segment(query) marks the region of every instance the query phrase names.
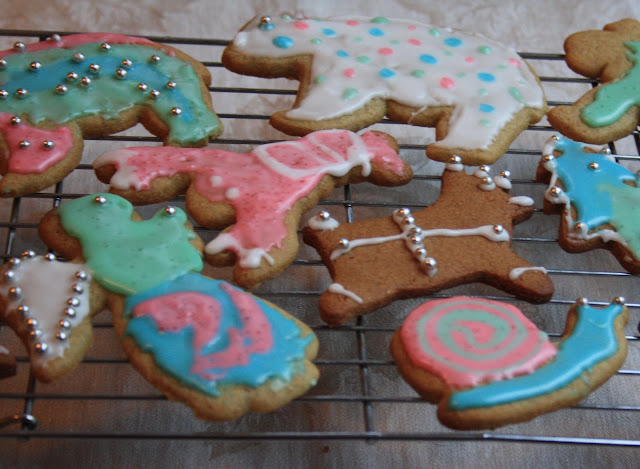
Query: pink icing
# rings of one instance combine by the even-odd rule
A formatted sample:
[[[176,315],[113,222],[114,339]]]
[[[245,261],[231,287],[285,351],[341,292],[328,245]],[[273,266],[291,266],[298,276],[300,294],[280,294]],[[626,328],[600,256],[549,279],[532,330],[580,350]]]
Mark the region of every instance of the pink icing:
[[[555,356],[557,350],[546,338],[542,338],[538,329],[514,306],[489,300],[474,300],[464,303],[465,297],[459,297],[429,302],[411,312],[403,324],[400,331],[402,342],[412,363],[443,380],[447,385],[457,389],[466,388],[489,382],[503,380],[530,373]],[[508,329],[509,334],[498,343],[494,343],[497,332],[494,325],[480,321],[473,316],[476,311],[486,312],[495,317],[499,325]],[[452,312],[466,309],[470,311],[468,317],[449,324],[446,317]],[[447,345],[448,341],[452,341],[459,350],[452,349]],[[518,329],[526,335],[519,337],[515,334]],[[425,349],[425,342],[429,345]]]
[[[148,189],[154,179],[165,176],[170,177],[179,173],[191,174],[197,192],[212,202],[224,203],[233,206],[236,216],[235,224],[211,242],[206,251],[212,254],[229,248],[240,257],[240,265],[247,267],[258,267],[245,262],[246,251],[257,248],[267,251],[274,246],[280,247],[287,234],[285,217],[294,204],[312,191],[325,175],[343,176],[351,169],[359,165],[363,168],[362,174],[367,177],[371,161],[383,170],[402,176],[405,165],[385,139],[368,132],[360,136],[345,130],[332,130],[312,133],[298,140],[263,145],[244,155],[216,149],[196,149],[165,147],[135,147],[107,153],[96,160],[95,167],[113,163],[117,170],[111,181],[112,186],[121,189]]]
[[[48,130],[34,127],[23,121],[15,126],[11,124],[12,113],[0,113],[0,133],[8,148],[6,157],[8,161],[8,172],[22,174],[40,174],[63,159],[74,145],[72,131],[67,127],[60,127],[53,130]],[[50,150],[42,145],[46,141],[52,141],[55,145]],[[28,141],[30,145],[26,147],[20,147],[21,141]]]
[[[244,293],[222,282],[221,287],[229,296],[238,309],[242,323],[242,329],[231,328],[227,331],[229,342],[228,347],[224,350],[206,355],[202,355],[203,347],[218,335],[222,312],[220,303],[213,297],[198,292],[182,292],[165,295],[141,302],[131,311],[134,317],[149,315],[153,317],[160,331],[178,332],[189,326],[193,327],[194,362],[190,371],[208,380],[218,379],[223,377],[206,371],[213,368],[229,368],[248,364],[252,354],[268,352],[274,344],[270,325],[257,303],[250,295]]]
[[[71,49],[88,43],[99,42],[106,42],[110,44],[128,44],[151,45],[156,45],[152,41],[139,37],[135,37],[109,33],[87,33],[85,34],[78,34],[61,36],[59,41],[50,39],[48,40],[26,45],[22,52],[36,52],[54,48],[58,48]],[[21,52],[14,49],[0,51],[0,58]],[[174,51],[168,51],[168,55],[174,55]]]

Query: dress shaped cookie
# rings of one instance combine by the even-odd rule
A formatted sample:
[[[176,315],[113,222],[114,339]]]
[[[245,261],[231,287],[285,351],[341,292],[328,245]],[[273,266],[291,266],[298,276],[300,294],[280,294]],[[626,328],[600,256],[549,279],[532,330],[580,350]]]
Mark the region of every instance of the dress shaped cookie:
[[[31,251],[27,251],[21,257],[12,259],[1,268],[0,297],[0,316],[19,336],[27,348],[34,376],[40,381],[49,382],[69,373],[81,362],[92,340],[91,316],[101,311],[106,303],[106,293],[92,279],[90,273],[84,264],[57,261],[53,255],[37,256]]]
[[[558,106],[550,111],[548,118],[552,126],[563,134],[575,140],[588,143],[602,144],[622,138],[635,130],[640,122],[640,22],[634,19],[626,19],[606,25],[602,31],[583,31],[571,35],[565,40],[566,61],[571,69],[589,78],[599,79],[602,84],[586,93],[571,106]]]
[[[559,243],[568,252],[578,253],[599,248],[609,249],[624,268],[633,274],[640,274],[640,201],[639,175],[616,163],[607,148],[599,152],[561,136],[555,135],[548,141],[543,150],[543,156],[538,169],[538,180],[550,183],[545,195],[545,211],[549,213],[562,213],[562,220],[560,224]]]
[[[436,128],[436,142],[427,147],[427,156],[445,163],[453,154],[461,156],[466,165],[490,164],[500,157],[520,132],[543,117],[547,108],[544,93],[535,74],[515,51],[487,38],[446,28],[437,28],[416,22],[383,18],[297,19],[285,16],[256,18],[244,26],[224,52],[222,62],[229,69],[238,73],[263,77],[285,77],[301,81],[296,101],[291,110],[277,112],[271,116],[271,125],[288,134],[304,135],[315,130],[333,128],[358,130],[380,121],[386,114],[390,119],[409,124]]]
[[[515,306],[490,300],[462,297],[427,302],[411,312],[392,338],[391,352],[402,376],[425,399],[438,405],[438,418],[444,425],[457,429],[486,429],[530,420],[540,415],[576,404],[616,373],[626,358],[627,346],[624,329],[628,319],[628,312],[623,299],[619,298],[605,308],[592,308],[583,298],[571,307],[563,335],[556,347]]]
[[[318,341],[308,327],[273,304],[242,291],[230,284],[200,275],[203,243],[190,228],[183,210],[171,207],[159,211],[149,220],[139,220],[129,202],[114,194],[96,194],[71,201],[46,214],[38,229],[47,244],[68,256],[83,259],[94,278],[108,293],[108,304],[114,315],[114,325],[132,364],[146,379],[171,399],[184,402],[192,408],[196,416],[210,420],[231,420],[251,411],[262,412],[274,410],[302,394],[317,382],[318,370],[310,361],[317,355]]]
[[[531,302],[547,302],[553,294],[553,285],[544,268],[531,265],[512,251],[510,243],[513,225],[528,219],[534,211],[532,198],[522,196],[512,197],[502,189],[510,186],[510,182],[505,176],[489,177],[487,166],[482,166],[472,174],[466,174],[462,165],[454,159],[443,173],[440,198],[431,206],[413,213],[405,208],[396,210],[393,216],[340,225],[328,223],[329,215],[323,213],[302,231],[304,241],[315,248],[330,271],[333,283],[321,296],[319,305],[322,318],[331,326],[339,325],[358,315],[364,314],[386,305],[396,299],[424,296],[457,285],[475,282],[487,283]]]
[[[209,92],[210,74],[202,64],[176,49],[140,38],[101,33],[52,37],[44,42],[27,45],[17,41],[12,49],[0,52],[0,153],[4,158],[1,166],[0,196],[13,197],[39,191],[63,179],[79,163],[82,152],[82,139],[109,135],[141,123],[151,132],[163,138],[166,144],[180,146],[203,146],[222,131],[221,123],[213,111]]]
[[[252,287],[281,273],[293,262],[298,251],[298,228],[301,215],[338,186],[348,183],[367,181],[380,185],[393,186],[408,183],[412,175],[410,166],[398,157],[396,140],[383,133],[367,132],[361,136],[346,130],[317,131],[297,140],[262,145],[243,155],[216,149],[179,149],[167,147],[135,147],[111,151],[99,157],[94,163],[98,177],[111,185],[111,191],[137,204],[153,203],[166,200],[186,192],[186,209],[200,225],[214,229],[228,228],[210,242],[205,249],[207,260],[218,265],[235,264],[234,283],[244,287]]]

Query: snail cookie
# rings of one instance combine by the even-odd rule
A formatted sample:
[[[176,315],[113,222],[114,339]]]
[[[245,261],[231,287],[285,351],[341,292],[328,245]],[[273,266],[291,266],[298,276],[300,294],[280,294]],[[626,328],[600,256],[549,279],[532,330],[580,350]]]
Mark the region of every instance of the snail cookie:
[[[152,133],[163,138],[165,144],[179,146],[202,146],[221,132],[223,128],[213,110],[208,89],[210,74],[202,64],[176,49],[140,38],[100,33],[54,36],[45,42],[27,45],[17,41],[12,49],[0,52],[0,155],[4,156],[1,167],[0,196],[14,197],[39,191],[63,179],[79,163],[82,152],[82,139],[109,135],[141,123]]]
[[[44,382],[52,381],[71,372],[82,360],[92,340],[91,316],[101,311],[106,301],[106,294],[92,279],[86,265],[79,263],[57,261],[53,255],[37,256],[29,250],[19,258],[13,258],[2,267],[0,290],[0,316],[19,336],[27,348],[35,377]]]
[[[425,399],[438,405],[438,418],[444,425],[457,429],[486,429],[530,420],[540,415],[576,404],[616,373],[626,358],[627,346],[624,329],[628,319],[628,311],[621,298],[603,308],[593,308],[581,299],[570,308],[565,330],[557,348],[514,306],[490,300],[462,297],[427,302],[411,312],[392,338],[391,351],[401,374]]]
[[[587,92],[571,106],[558,106],[549,112],[548,119],[552,126],[563,134],[575,140],[595,144],[602,144],[622,138],[636,130],[640,120],[640,22],[634,19],[625,19],[606,25],[602,31],[582,31],[571,35],[565,40],[566,62],[571,69],[586,77],[600,80],[601,84]]]
[[[472,174],[466,174],[459,160],[453,160],[443,173],[441,195],[433,205],[413,213],[405,208],[394,211],[393,216],[344,224],[330,229],[328,224],[304,227],[303,240],[315,248],[330,271],[333,283],[321,296],[319,305],[322,318],[330,325],[335,326],[346,322],[354,317],[384,306],[397,299],[423,296],[462,284],[480,282],[489,284],[531,302],[547,302],[553,294],[553,285],[544,268],[531,265],[511,250],[512,226],[525,220],[534,212],[533,200],[528,197],[510,197],[502,187],[510,187],[510,181],[504,176],[489,177],[489,168],[483,165]]]
[[[397,155],[398,146],[393,138],[381,132],[367,132],[360,136],[347,130],[328,130],[315,132],[297,140],[262,145],[247,153],[241,154],[215,149],[179,149],[168,147],[135,147],[111,151],[99,157],[94,163],[97,175],[104,182],[111,184],[111,191],[137,204],[153,203],[170,199],[186,192],[186,209],[200,225],[213,229],[228,228],[205,246],[206,260],[217,265],[235,264],[234,283],[244,287],[253,287],[280,274],[293,262],[298,251],[298,228],[301,215],[330,193],[335,187],[350,183],[366,181],[385,186],[395,186],[409,182],[412,175],[410,166]]]
[[[293,18],[285,16],[256,18],[243,27],[223,53],[222,61],[225,67],[237,73],[268,78],[285,77],[301,81],[293,109],[272,114],[271,125],[290,135],[303,135],[319,129],[342,128],[356,131],[378,122],[386,115],[391,119],[404,123],[435,128],[437,141],[426,148],[430,158],[445,162],[454,154],[461,156],[464,163],[470,165],[490,164],[500,158],[520,132],[543,117],[547,108],[544,92],[536,75],[515,51],[485,37],[445,28],[437,28],[416,22],[383,18],[362,18],[318,20]]]
[[[558,135],[554,135],[544,147],[542,160],[538,169],[538,180],[550,183],[545,193],[545,211],[552,213],[562,212],[562,220],[560,224],[559,243],[567,252],[578,253],[600,248],[608,249],[626,270],[635,274],[640,274],[640,227],[638,223],[640,206],[640,191],[637,174],[616,163],[608,150],[597,151]]]

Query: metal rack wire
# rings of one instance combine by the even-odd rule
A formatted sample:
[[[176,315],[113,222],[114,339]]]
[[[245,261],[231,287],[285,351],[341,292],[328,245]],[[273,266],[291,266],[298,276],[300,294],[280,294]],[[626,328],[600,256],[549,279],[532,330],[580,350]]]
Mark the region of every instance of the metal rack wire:
[[[319,295],[330,281],[316,254],[303,246],[297,260],[284,276],[265,285],[257,293],[291,311],[311,325],[320,338],[321,351],[316,363],[321,369],[321,381],[313,391],[273,415],[245,417],[239,424],[205,424],[191,417],[188,410],[169,401],[135,375],[119,350],[107,312],[94,319],[95,345],[73,376],[52,385],[38,384],[30,374],[28,360],[23,348],[6,327],[0,328],[0,343],[7,344],[18,358],[19,376],[0,382],[0,439],[87,440],[131,439],[140,440],[242,440],[281,441],[312,440],[437,442],[468,441],[520,442],[560,445],[640,446],[640,433],[624,427],[605,431],[575,428],[573,433],[555,434],[551,429],[557,420],[583,421],[596,414],[608,421],[624,420],[623,415],[639,416],[640,400],[627,391],[636,387],[640,374],[640,349],[636,327],[640,302],[639,280],[623,271],[606,251],[570,256],[557,248],[557,217],[542,215],[542,194],[544,186],[533,181],[541,146],[552,130],[545,122],[529,128],[497,165],[512,170],[514,192],[533,196],[537,204],[533,219],[516,228],[514,239],[515,249],[533,263],[546,266],[556,285],[557,293],[549,304],[531,307],[486,286],[463,286],[434,296],[468,293],[516,303],[550,336],[559,337],[569,305],[586,292],[612,292],[606,297],[598,293],[592,304],[605,304],[615,296],[625,296],[631,315],[627,331],[630,353],[626,364],[612,380],[578,406],[527,423],[489,432],[453,432],[437,424],[434,407],[422,401],[399,377],[387,351],[391,335],[409,311],[424,299],[401,301],[340,328],[330,329],[322,324],[315,312]],[[344,222],[385,215],[398,206],[425,207],[437,198],[442,164],[427,163],[423,153],[429,129],[418,129],[416,135],[400,139],[401,154],[414,165],[417,174],[407,188],[387,189],[358,186],[346,186],[319,204]],[[45,248],[36,238],[37,221],[44,212],[66,200],[100,189],[91,172],[90,160],[84,162],[52,191],[1,202],[0,232],[4,261],[27,248]],[[242,102],[244,95],[292,99],[296,91],[277,80],[271,89],[261,81],[250,82],[246,77],[226,80],[236,86],[219,86],[216,75],[225,73],[217,58],[228,41],[167,37],[149,37],[154,41],[193,48],[192,54],[212,69],[214,102]],[[241,112],[240,107],[224,109],[216,104],[219,115],[232,130],[211,145],[237,152],[278,138],[266,124],[269,112]],[[566,76],[554,75],[564,66],[562,54],[521,53],[536,69],[550,66],[550,74],[539,73],[545,86],[569,89],[575,98],[595,82],[563,72]],[[123,409],[142,418],[143,413],[165,414],[182,418],[183,422],[177,430],[165,431],[139,421],[134,432],[112,415]],[[158,141],[137,131],[88,142],[85,154],[97,154],[105,145],[128,146]],[[637,132],[624,142],[611,142],[611,150],[620,162],[633,166],[640,158],[640,139]],[[0,39],[46,38],[55,32],[0,30]],[[80,410],[99,414],[102,421],[79,422],[59,417]],[[386,121],[376,127],[393,134],[399,129],[395,122]],[[259,131],[246,133],[240,123],[254,120]],[[214,231],[196,228],[205,241],[216,235]],[[215,270],[211,275],[228,276],[227,270]],[[567,103],[549,98],[550,106]],[[154,211],[155,207],[141,208],[142,213]],[[419,414],[419,425],[409,417]],[[179,198],[171,202],[180,205],[185,199]]]

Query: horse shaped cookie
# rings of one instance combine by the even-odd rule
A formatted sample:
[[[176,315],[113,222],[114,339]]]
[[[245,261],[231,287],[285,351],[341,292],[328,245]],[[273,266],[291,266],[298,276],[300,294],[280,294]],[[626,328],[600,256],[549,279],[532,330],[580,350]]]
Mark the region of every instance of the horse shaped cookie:
[[[437,28],[415,22],[382,18],[362,18],[321,20],[293,18],[287,16],[256,18],[244,26],[224,52],[222,62],[229,69],[238,73],[268,78],[285,77],[301,81],[295,104],[291,110],[277,112],[270,117],[273,126],[290,135],[303,135],[315,130],[331,128],[358,130],[380,121],[386,115],[393,120],[419,126],[435,127],[437,142],[428,146],[427,153],[430,158],[445,162],[454,154],[461,156],[465,164],[475,165],[492,163],[500,157],[520,132],[543,117],[546,111],[544,92],[535,74],[515,51],[487,38],[446,28]]]
[[[79,163],[82,153],[82,139],[109,135],[141,123],[151,132],[163,138],[166,144],[180,146],[202,146],[222,131],[221,123],[213,111],[209,92],[210,74],[202,64],[178,50],[141,38],[99,33],[62,36],[55,36],[44,42],[28,45],[17,41],[12,49],[0,52],[0,155],[4,154],[5,161],[1,166],[0,196],[18,196],[39,191],[63,179]]]
[[[505,176],[489,177],[487,167],[481,167],[472,175],[466,174],[458,159],[449,164],[442,177],[441,197],[432,205],[412,214],[407,208],[396,210],[393,216],[345,224],[336,227],[329,224],[305,227],[303,231],[303,240],[315,248],[330,271],[333,282],[321,297],[319,306],[322,318],[331,326],[341,325],[354,317],[384,306],[396,299],[419,297],[462,284],[480,282],[491,285],[531,302],[548,302],[553,292],[553,285],[544,268],[531,265],[511,250],[510,243],[513,225],[528,219],[533,212],[533,200],[528,197],[512,197],[501,188],[511,186]],[[327,219],[327,214],[320,214],[320,218]]]
[[[626,19],[606,25],[602,31],[581,31],[569,36],[565,42],[566,61],[571,69],[587,77],[600,79],[602,84],[587,92],[571,106],[559,106],[551,110],[548,117],[552,126],[563,134],[574,140],[595,144],[602,144],[622,138],[634,131],[640,122],[640,22],[634,19]]]
[[[237,262],[233,281],[244,287],[252,287],[279,274],[294,260],[298,250],[297,230],[301,215],[338,186],[365,180],[380,185],[392,186],[407,183],[412,175],[410,167],[398,156],[395,140],[387,134],[368,132],[361,136],[345,130],[318,131],[297,140],[264,145],[244,154],[214,149],[179,149],[167,147],[136,147],[112,151],[100,156],[94,164],[98,178],[111,184],[111,191],[139,205],[168,200],[186,191],[187,210],[200,225],[214,229],[228,228],[206,245],[207,260],[217,265]]]

